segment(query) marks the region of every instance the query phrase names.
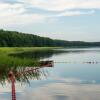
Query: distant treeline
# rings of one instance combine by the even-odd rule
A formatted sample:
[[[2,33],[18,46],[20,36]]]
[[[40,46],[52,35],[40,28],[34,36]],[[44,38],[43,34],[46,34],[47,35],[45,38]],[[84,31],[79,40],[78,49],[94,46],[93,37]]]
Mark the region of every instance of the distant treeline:
[[[0,47],[45,47],[47,46],[51,47],[56,46],[71,47],[81,47],[85,46],[87,47],[96,46],[100,46],[100,42],[89,42],[75,41],[71,41],[59,40],[55,40],[50,38],[37,36],[37,35],[22,33],[14,31],[8,31],[0,30]]]

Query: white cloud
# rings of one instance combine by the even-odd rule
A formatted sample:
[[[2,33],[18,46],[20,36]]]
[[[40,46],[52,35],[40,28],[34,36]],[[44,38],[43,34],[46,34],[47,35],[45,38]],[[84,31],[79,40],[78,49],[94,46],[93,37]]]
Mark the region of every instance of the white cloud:
[[[17,25],[15,24],[20,25],[18,24],[22,25],[29,24],[33,23],[38,22],[56,19],[56,17],[65,16],[75,16],[88,14],[90,15],[94,13],[95,11],[94,12],[93,8],[100,9],[100,0],[29,0],[31,1],[27,0],[23,0],[20,2],[24,2],[22,3],[16,3],[12,4],[8,3],[0,3],[0,24],[1,26],[10,25]],[[54,13],[50,15],[42,14],[43,13],[39,14],[38,12],[36,13],[28,13],[28,11],[27,7],[39,8],[43,10],[44,9],[50,11],[58,11],[58,15],[56,12],[54,15]],[[83,11],[85,12],[78,10],[71,11],[73,10],[72,9],[89,9],[89,11]],[[65,10],[67,11],[64,11]],[[62,12],[59,12],[60,11]]]
[[[94,9],[92,8],[96,9],[100,9],[100,0],[29,0],[31,1],[27,0],[21,0],[25,3],[30,4],[34,7],[35,7],[48,10],[55,11],[62,11],[66,9]]]
[[[10,15],[14,15],[23,13],[25,10],[22,6],[21,4],[16,4],[14,5],[2,3],[0,5],[0,17],[6,17],[4,16],[9,17]]]
[[[0,24],[1,26],[6,24],[7,25],[11,25],[22,24],[26,24],[34,22],[37,22],[41,21],[45,19],[45,16],[38,14],[31,14],[25,13],[26,10],[23,4],[15,4],[13,5],[4,3],[0,3]]]
[[[90,15],[96,12],[93,10],[90,11],[85,11],[87,12],[79,11],[68,11],[61,13],[55,16],[61,17],[59,16],[73,16],[86,15]]]

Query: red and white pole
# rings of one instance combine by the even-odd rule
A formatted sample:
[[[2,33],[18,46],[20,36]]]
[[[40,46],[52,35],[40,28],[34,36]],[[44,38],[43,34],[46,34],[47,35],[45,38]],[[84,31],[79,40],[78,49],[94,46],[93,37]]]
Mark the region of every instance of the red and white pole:
[[[8,75],[12,85],[12,100],[16,100],[16,96],[15,83],[15,77],[12,71],[8,73],[10,74]]]

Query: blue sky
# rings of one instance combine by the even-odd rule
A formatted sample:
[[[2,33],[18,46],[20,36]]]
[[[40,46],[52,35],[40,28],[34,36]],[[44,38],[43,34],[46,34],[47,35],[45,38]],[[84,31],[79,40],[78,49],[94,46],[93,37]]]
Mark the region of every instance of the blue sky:
[[[56,39],[61,39],[73,41],[100,41],[100,27],[99,29],[100,23],[100,19],[99,21],[100,15],[100,0],[0,0],[0,28],[2,29],[18,31],[28,33],[36,34],[41,36],[50,37]]]

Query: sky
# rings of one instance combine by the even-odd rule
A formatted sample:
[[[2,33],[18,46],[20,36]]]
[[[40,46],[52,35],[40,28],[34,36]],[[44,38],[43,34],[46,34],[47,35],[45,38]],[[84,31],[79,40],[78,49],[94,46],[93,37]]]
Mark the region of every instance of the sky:
[[[99,29],[100,23],[100,0],[0,0],[0,29],[23,32],[28,33],[34,34],[55,39],[59,39],[73,41],[100,41],[100,27]]]

